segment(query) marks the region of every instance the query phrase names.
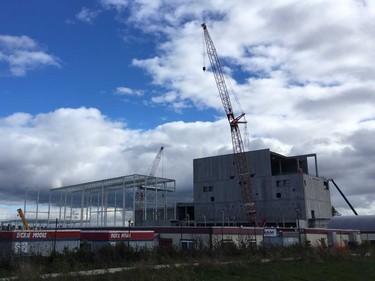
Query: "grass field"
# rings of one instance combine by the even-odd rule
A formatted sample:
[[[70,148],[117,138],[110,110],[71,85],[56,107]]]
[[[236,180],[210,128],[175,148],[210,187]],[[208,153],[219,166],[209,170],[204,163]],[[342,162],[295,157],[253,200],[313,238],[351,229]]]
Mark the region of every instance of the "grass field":
[[[165,278],[166,273],[154,272],[149,275],[159,276],[157,280],[176,280],[175,276],[187,276],[182,280],[286,280],[375,280],[374,263],[367,262],[339,261],[334,261],[327,263],[307,263],[302,261],[292,262],[283,262],[279,261],[262,264],[221,265],[201,266],[197,268],[191,268],[187,271],[182,269]],[[142,280],[151,280],[146,278]],[[138,279],[135,276],[134,280]]]
[[[292,280],[319,281],[325,280],[334,281],[375,280],[375,249],[371,247],[359,247],[355,249],[344,248],[336,249],[315,249],[299,247],[246,249],[236,248],[217,248],[212,251],[198,252],[186,252],[182,253],[174,250],[157,249],[153,251],[135,252],[123,245],[119,245],[115,247],[108,247],[94,253],[87,251],[83,248],[77,251],[53,255],[49,257],[18,257],[4,261],[0,269],[0,277],[15,277],[19,280],[81,281],[90,280],[176,280],[180,281],[207,280],[273,280],[288,281]],[[104,271],[91,274],[79,274],[73,273],[94,269],[104,269]],[[109,273],[109,268],[118,268],[115,273]],[[51,276],[45,274],[59,273]]]
[[[89,276],[65,276],[55,279],[68,281],[73,280],[79,280],[83,281],[88,280],[155,280],[177,280],[181,281],[208,280],[229,280],[233,281],[238,280],[247,280],[251,281],[266,280],[270,280],[289,281],[294,280],[317,281],[327,280],[332,281],[356,281],[375,280],[375,266],[374,259],[359,258],[347,260],[334,260],[323,262],[289,261],[277,261],[265,263],[255,263],[249,264],[243,263],[239,264],[203,264],[198,266],[190,265],[176,268],[174,267],[158,269],[154,269],[142,267],[132,270],[128,270],[112,274],[108,274]]]

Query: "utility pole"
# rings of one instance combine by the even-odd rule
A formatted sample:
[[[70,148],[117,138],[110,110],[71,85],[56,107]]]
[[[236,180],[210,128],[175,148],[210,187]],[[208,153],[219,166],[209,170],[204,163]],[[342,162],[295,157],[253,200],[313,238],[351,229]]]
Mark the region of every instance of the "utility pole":
[[[53,251],[55,255],[56,251],[57,236],[58,220],[58,218],[56,218],[55,223],[55,231],[54,240],[54,244]]]
[[[300,228],[300,213],[298,208],[295,208],[297,220],[297,224],[296,222],[297,226],[298,234],[299,245],[301,245],[301,241]]]
[[[224,238],[223,234],[224,230],[224,219],[225,221],[224,212],[223,210],[221,211],[222,217],[222,246],[223,244]]]

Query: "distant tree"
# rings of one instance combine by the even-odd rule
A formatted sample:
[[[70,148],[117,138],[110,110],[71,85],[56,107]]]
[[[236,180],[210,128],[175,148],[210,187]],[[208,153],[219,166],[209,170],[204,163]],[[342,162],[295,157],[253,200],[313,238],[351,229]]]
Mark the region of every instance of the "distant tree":
[[[340,213],[336,210],[334,206],[332,206],[332,216],[341,216],[341,213]]]

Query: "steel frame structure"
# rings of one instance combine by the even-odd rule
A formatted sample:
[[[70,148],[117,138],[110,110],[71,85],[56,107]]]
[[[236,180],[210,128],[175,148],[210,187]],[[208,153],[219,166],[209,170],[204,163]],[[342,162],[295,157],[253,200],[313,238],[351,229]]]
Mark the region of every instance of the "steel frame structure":
[[[176,182],[172,179],[136,174],[101,180],[51,189],[49,194],[48,215],[48,225],[55,224],[65,228],[70,227],[97,227],[143,225],[168,225],[170,220],[176,219],[176,204],[175,200]]]

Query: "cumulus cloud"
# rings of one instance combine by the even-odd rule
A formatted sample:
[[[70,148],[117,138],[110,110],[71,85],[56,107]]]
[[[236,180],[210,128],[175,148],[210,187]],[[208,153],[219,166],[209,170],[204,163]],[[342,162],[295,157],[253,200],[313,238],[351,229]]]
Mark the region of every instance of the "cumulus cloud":
[[[146,174],[161,146],[165,147],[163,158],[163,168],[158,170],[156,175],[177,179],[179,194],[192,194],[192,163],[194,158],[217,154],[219,152],[231,152],[229,131],[225,122],[219,121],[215,123],[205,122],[195,122],[191,123],[177,122],[168,123],[146,131],[127,129],[126,124],[109,119],[96,109],[92,108],[79,108],[75,109],[63,108],[52,112],[34,115],[23,113],[16,113],[0,120],[0,146],[8,148],[3,150],[0,165],[1,198],[8,198],[4,201],[0,200],[0,204],[15,200],[23,200],[25,187],[40,188],[41,190],[89,181],[137,173]],[[221,134],[221,130],[226,130],[229,134]],[[212,134],[218,135],[212,140]],[[191,199],[179,197],[182,200]]]
[[[127,128],[126,124],[109,119],[96,109],[92,108],[65,109],[34,115],[19,113],[0,119],[0,146],[8,148],[2,152],[0,163],[1,198],[8,198],[2,204],[13,202],[23,202],[25,187],[38,188],[45,191],[50,188],[136,173],[146,174],[159,148],[164,145],[163,162],[155,175],[177,179],[178,200],[183,201],[192,199],[192,169],[193,159],[197,158],[229,153],[232,151],[229,128],[225,119],[212,122],[170,122],[149,130],[135,130]],[[371,187],[374,178],[370,161],[375,153],[371,143],[373,131],[365,128],[350,135],[338,136],[335,144],[330,138],[323,139],[311,138],[311,142],[287,146],[289,142],[277,140],[277,136],[251,138],[251,149],[270,148],[278,153],[300,154],[311,152],[318,152],[319,171],[322,176],[334,178],[337,183],[348,195],[354,206],[358,206],[363,213],[368,213],[375,200]],[[332,186],[333,201],[343,214],[348,208]],[[338,149],[333,148],[338,143]]]
[[[83,168],[86,172],[80,175],[84,178],[93,172],[91,169],[96,169],[93,160],[99,159],[117,149],[120,144],[116,134],[122,135],[119,124],[110,122],[107,127],[105,118],[95,109],[67,109],[60,109],[55,112],[33,116],[22,113],[14,114],[0,121],[2,139],[0,144],[8,148],[1,162],[1,177],[5,186],[9,185],[10,192],[15,192],[14,187],[37,186],[44,187],[55,187],[64,182],[72,182]],[[63,167],[68,168],[62,175],[59,170]],[[93,146],[98,147],[96,151],[86,149]],[[77,158],[82,157],[86,160],[76,162]],[[103,159],[100,166],[105,166],[107,162]]]
[[[288,154],[318,153],[322,175],[335,178],[337,182],[342,182],[342,189],[353,198],[355,205],[369,213],[374,212],[372,191],[375,179],[370,173],[375,167],[371,160],[375,152],[360,143],[375,137],[373,122],[375,115],[374,84],[373,79],[375,68],[372,62],[375,58],[374,27],[375,4],[369,1],[358,1],[346,0],[338,2],[319,0],[304,2],[291,0],[266,2],[258,1],[224,1],[220,2],[182,1],[147,3],[136,1],[128,7],[132,12],[127,22],[148,24],[137,25],[146,33],[158,33],[167,39],[158,43],[156,55],[146,58],[134,58],[133,65],[147,71],[154,84],[164,88],[165,92],[152,98],[153,103],[169,104],[178,111],[193,106],[201,109],[210,108],[221,109],[221,104],[211,72],[202,73],[202,55],[201,22],[206,21],[229,81],[236,91],[249,121],[252,148],[265,145],[278,152]],[[347,208],[344,201],[332,190],[333,202],[341,212]],[[371,198],[369,204],[365,199]]]
[[[26,75],[27,71],[40,67],[48,66],[52,66],[59,67],[60,65],[58,58],[50,54],[46,53],[40,45],[36,41],[31,38],[27,36],[20,36],[0,35],[0,63],[4,63],[8,65],[10,73],[15,76],[22,76]]]
[[[80,11],[80,12],[76,14],[76,19],[83,22],[87,23],[92,24],[94,19],[99,15],[100,11],[98,10],[91,10],[85,7],[83,7]]]

